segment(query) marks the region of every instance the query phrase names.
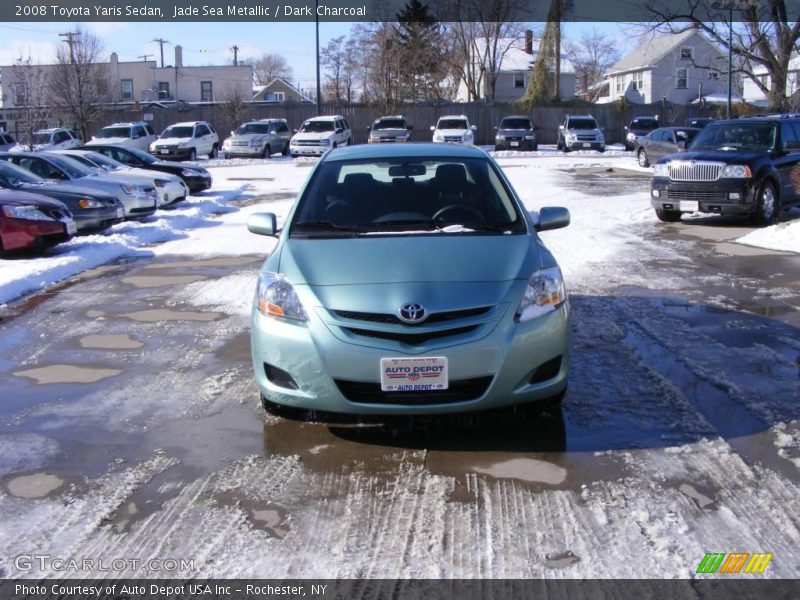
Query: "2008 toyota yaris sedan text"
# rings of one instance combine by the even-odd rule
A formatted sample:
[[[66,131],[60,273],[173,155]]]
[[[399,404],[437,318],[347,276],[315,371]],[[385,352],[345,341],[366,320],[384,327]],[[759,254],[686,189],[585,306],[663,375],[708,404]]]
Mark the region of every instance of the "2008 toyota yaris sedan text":
[[[252,233],[279,236],[279,242],[260,272],[252,315],[251,341],[256,380],[266,408],[278,405],[334,412],[365,414],[416,414],[467,411],[563,397],[569,365],[569,308],[561,270],[536,232],[567,226],[570,214],[563,208],[541,208],[536,219],[527,212],[497,164],[478,148],[434,144],[359,146],[327,152],[314,168],[280,232],[273,214],[252,215],[247,226]]]

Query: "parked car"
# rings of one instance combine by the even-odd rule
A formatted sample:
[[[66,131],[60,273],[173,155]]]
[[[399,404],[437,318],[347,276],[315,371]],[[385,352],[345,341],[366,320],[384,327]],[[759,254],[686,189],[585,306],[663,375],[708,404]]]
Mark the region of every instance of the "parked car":
[[[685,151],[689,144],[701,130],[696,128],[682,127],[667,127],[654,130],[646,136],[638,138],[639,145],[636,151],[638,164],[643,167],[649,167],[651,163],[656,162],[666,155]]]
[[[435,126],[431,126],[432,136],[432,141],[436,143],[452,143],[470,145],[474,145],[474,132],[477,131],[477,127],[470,124],[466,115],[459,115],[455,116],[443,116],[439,118]]]
[[[70,129],[64,128],[53,128],[34,131],[32,144],[24,143],[20,141],[8,151],[15,152],[44,151],[48,150],[65,149],[76,147],[82,144],[82,141],[76,132]]]
[[[193,161],[200,155],[206,155],[210,158],[215,158],[218,152],[219,140],[217,133],[211,124],[204,121],[178,123],[171,125],[164,130],[159,138],[150,144],[149,151],[160,158],[175,158],[179,160],[185,159]]]
[[[290,152],[293,157],[304,155],[320,156],[329,149],[352,144],[352,133],[349,123],[342,115],[320,116],[307,119],[295,133],[290,140]]]
[[[128,146],[146,151],[157,138],[149,123],[143,121],[135,122],[116,123],[103,128],[85,144],[89,146],[100,144],[112,144],[124,146]]]
[[[690,118],[685,120],[684,126],[688,127],[692,127],[701,129],[716,120],[712,118]]]
[[[273,153],[289,154],[289,143],[291,135],[286,119],[263,119],[265,120],[247,122],[239,126],[223,143],[222,147],[225,158],[237,156],[259,156],[268,159]]]
[[[557,149],[566,152],[573,150],[590,149],[605,152],[605,143],[604,134],[592,115],[566,115],[560,124],[557,136]]]
[[[106,175],[100,175],[70,157],[48,152],[38,153],[0,153],[0,160],[7,160],[43,178],[58,181],[70,181],[116,196],[125,207],[125,219],[139,219],[152,215],[157,209],[157,194],[154,186],[133,182],[129,183]]]
[[[400,115],[384,116],[375,120],[372,125],[366,128],[368,135],[368,143],[372,144],[377,143],[404,143],[410,141],[413,127],[408,124],[404,116]]]
[[[16,141],[11,134],[0,131],[0,151],[5,151],[9,150],[16,145]]]
[[[496,163],[481,149],[429,143],[359,146],[325,154],[310,175],[281,232],[272,213],[251,215],[247,226],[251,232],[280,238],[260,272],[252,313],[251,346],[257,384],[267,410],[279,405],[344,413],[434,413],[468,411],[548,399],[559,403],[566,387],[569,358],[569,311],[563,279],[555,259],[538,238],[538,232],[567,226],[570,214],[563,208],[542,208],[534,221]]]
[[[536,131],[538,129],[530,117],[517,115],[509,116],[503,118],[499,126],[495,128],[496,132],[495,139],[495,150],[527,150],[536,151],[538,148],[538,141]]]
[[[58,201],[45,196],[21,191],[2,189],[0,193],[0,252],[25,249],[39,249],[69,240],[76,232],[76,225],[67,207]]]
[[[800,118],[776,116],[719,121],[710,124],[700,131],[684,154],[667,156],[655,164],[651,188],[651,204],[660,220],[670,222],[678,221],[683,213],[697,212],[742,215],[750,215],[755,224],[761,226],[771,225],[779,220],[783,211],[800,202],[796,174],[800,168]]]
[[[112,225],[123,221],[125,214],[124,207],[116,197],[102,192],[94,188],[66,182],[57,183],[43,179],[12,163],[0,160],[0,188],[34,193],[52,198],[61,202],[69,209],[80,233],[103,230]]]
[[[629,124],[625,128],[625,150],[634,150],[637,146],[637,138],[648,135],[652,131],[660,127],[660,124],[657,116],[652,117],[639,117],[633,118]]]
[[[80,148],[100,153],[126,166],[147,170],[177,175],[182,179],[191,193],[195,193],[209,189],[212,185],[212,177],[208,170],[196,164],[160,160],[148,153],[133,148],[110,145],[95,145],[90,147],[84,146]]]
[[[158,207],[172,204],[185,200],[189,192],[187,187],[179,176],[163,173],[156,173],[152,171],[128,167],[101,153],[82,149],[56,151],[56,153],[65,155],[79,161],[87,167],[97,170],[98,174],[107,174],[129,183],[139,183],[143,185],[151,185],[155,187],[158,198]]]

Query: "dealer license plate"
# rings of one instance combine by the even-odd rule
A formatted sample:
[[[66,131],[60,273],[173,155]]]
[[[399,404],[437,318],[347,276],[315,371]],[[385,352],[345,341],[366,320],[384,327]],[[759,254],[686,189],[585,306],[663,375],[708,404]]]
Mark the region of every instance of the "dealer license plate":
[[[511,143],[510,141],[510,146],[513,147],[517,147],[519,146],[519,142],[513,141]]]
[[[448,359],[444,357],[418,357],[414,358],[380,358],[381,386],[382,391],[392,392],[411,391],[425,391],[444,390],[448,388]]]
[[[73,221],[67,221],[66,224],[66,230],[69,235],[74,235],[77,231],[77,226],[75,222]]]
[[[167,149],[160,149],[159,152],[161,154],[169,154],[169,150]]]
[[[591,147],[591,143],[583,143],[583,147],[585,148],[589,148]]]
[[[691,212],[695,212],[699,211],[699,201],[680,201],[679,207],[681,211]]]

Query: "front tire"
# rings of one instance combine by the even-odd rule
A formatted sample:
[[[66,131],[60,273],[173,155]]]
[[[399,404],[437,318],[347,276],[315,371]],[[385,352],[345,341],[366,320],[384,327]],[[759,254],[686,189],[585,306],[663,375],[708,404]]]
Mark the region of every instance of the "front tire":
[[[655,212],[658,219],[663,222],[676,222],[680,221],[681,217],[681,211],[670,210],[660,209],[655,209]]]
[[[774,186],[771,181],[768,180],[763,182],[759,188],[755,210],[752,216],[752,220],[755,225],[761,227],[765,227],[775,224],[778,220],[780,212],[780,202]]]
[[[209,153],[209,159],[214,159],[218,157],[218,147],[215,143],[212,147],[211,151]]]
[[[641,167],[646,168],[650,166],[649,159],[646,152],[645,148],[640,148],[637,154],[638,163]]]
[[[267,159],[271,157],[272,152],[270,147],[267,143],[262,151],[261,156],[261,157]]]
[[[195,161],[197,156],[196,151],[195,149],[191,149],[189,153],[189,157],[188,160],[191,161]]]

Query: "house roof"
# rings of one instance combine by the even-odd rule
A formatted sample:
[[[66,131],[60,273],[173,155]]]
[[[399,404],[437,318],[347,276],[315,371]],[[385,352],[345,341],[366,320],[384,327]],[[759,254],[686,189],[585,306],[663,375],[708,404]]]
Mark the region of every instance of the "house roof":
[[[655,67],[654,66],[663,58],[677,47],[696,35],[700,36],[703,41],[710,42],[695,29],[689,29],[681,33],[660,35],[653,37],[648,36],[633,50],[622,58],[609,69],[609,73],[617,73]]]
[[[524,48],[524,39],[508,38],[500,38],[498,41],[498,53],[502,53],[503,49],[508,48],[507,52],[503,55],[498,66],[498,72],[529,71],[537,58],[539,43],[535,39],[532,46],[533,54],[528,54]],[[562,53],[561,60],[561,73],[575,73],[573,64]],[[477,39],[475,43],[476,49],[476,57],[481,57],[485,55],[486,39]]]
[[[304,102],[311,102],[313,101],[309,98],[288,81],[282,78],[278,77],[275,78],[266,85],[262,86],[254,86],[254,98],[259,97],[263,97],[267,90],[273,87],[275,83],[280,83],[287,88],[293,90]]]

